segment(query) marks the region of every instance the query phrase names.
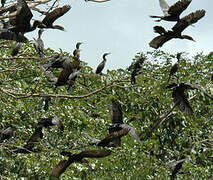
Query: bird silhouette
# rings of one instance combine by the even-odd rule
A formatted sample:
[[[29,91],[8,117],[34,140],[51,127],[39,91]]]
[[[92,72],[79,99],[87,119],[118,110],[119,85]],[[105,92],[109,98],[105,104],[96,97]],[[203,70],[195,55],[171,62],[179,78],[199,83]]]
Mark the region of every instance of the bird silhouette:
[[[140,71],[142,67],[142,65],[146,59],[146,57],[140,57],[140,58],[132,63],[128,68],[129,71],[133,71],[131,73],[131,84],[135,84],[136,82],[136,78],[135,78],[139,73],[140,75]]]
[[[94,144],[98,146],[108,146],[110,147],[121,146],[121,137],[126,135],[129,133],[133,138],[139,142],[140,142],[140,140],[138,135],[136,132],[135,128],[123,122],[123,115],[121,107],[118,101],[114,99],[112,99],[112,103],[108,105],[108,107],[111,117],[112,125],[110,125],[109,130],[109,135],[108,135],[102,140],[98,140],[100,139],[93,138],[86,133],[85,134],[89,139],[93,141],[92,145],[93,144]]]
[[[11,54],[12,56],[16,56],[19,52],[22,45],[22,43],[20,42],[18,42],[14,45],[16,46],[13,46]]]
[[[44,31],[43,29],[39,29],[38,33],[38,37],[37,40],[34,38],[33,37],[34,41],[33,44],[35,49],[38,54],[39,54],[40,58],[43,58],[44,56],[44,43],[42,39],[41,40],[41,36]]]
[[[77,67],[77,69],[74,69],[72,73],[69,75],[67,83],[68,84],[68,88],[67,91],[70,92],[72,91],[72,87],[74,86],[76,79],[78,76],[78,75],[80,72],[81,67],[79,67],[81,66]]]
[[[164,16],[149,16],[152,18],[157,18],[159,19],[155,21],[158,22],[162,21],[160,20],[171,21],[180,21],[180,14],[188,7],[191,2],[191,0],[181,0],[175,3],[174,5],[170,6],[169,6],[165,0],[159,0],[160,6],[164,14]]]
[[[109,150],[102,149],[100,150],[90,150],[82,151],[82,152],[77,154],[73,154],[69,152],[61,152],[61,155],[68,156],[68,159],[66,160],[62,160],[57,164],[54,166],[50,174],[52,176],[56,177],[60,177],[60,175],[66,171],[66,170],[72,163],[77,162],[83,162],[84,158],[102,158],[110,155],[111,153],[111,151]]]
[[[27,33],[25,32],[30,32],[36,29],[39,25],[43,25],[41,21],[37,20],[34,21],[33,25],[30,24],[30,20],[32,19],[33,15],[25,0],[17,0],[17,12],[14,21],[14,26],[7,28],[11,31],[15,32],[17,34],[21,33],[22,34]]]
[[[186,82],[184,82],[179,84],[173,83],[165,87],[168,89],[168,88],[172,88],[173,89],[172,94],[173,100],[176,105],[177,105],[180,110],[180,111],[184,112],[188,115],[192,115],[193,114],[193,110],[190,105],[188,100],[185,94],[185,90],[189,89],[194,90],[192,89],[196,89],[202,92],[208,97],[213,100],[213,97],[212,97],[206,93],[205,89],[199,85],[194,83]]]
[[[174,38],[185,39],[191,40],[193,41],[195,40],[191,37],[187,35],[182,35],[183,30],[189,26],[190,25],[197,22],[200,19],[205,16],[205,10],[198,10],[198,11],[191,13],[188,15],[180,19],[182,20],[178,22],[172,27],[172,30],[167,31],[161,26],[155,26],[154,29],[155,32],[160,34],[161,35],[156,37],[149,43],[150,47],[157,49],[163,45],[165,43],[170,40]]]
[[[46,14],[45,18],[42,21],[43,24],[39,24],[39,26],[37,27],[42,28],[49,28],[56,29],[60,30],[65,31],[64,27],[63,27],[60,25],[53,25],[54,21],[58,19],[58,18],[62,16],[66,13],[71,9],[71,6],[67,5],[65,5],[62,7],[57,8],[50,12]]]
[[[56,116],[52,116],[48,118],[43,118],[38,122],[38,126],[40,127],[44,127],[46,128],[50,126],[54,126],[54,125],[58,126],[58,128],[62,131],[64,130],[64,126],[60,119]]]
[[[101,74],[103,69],[104,69],[106,62],[106,56],[110,54],[111,53],[104,53],[103,58],[103,60],[98,66],[95,73],[97,74]]]
[[[8,128],[1,130],[0,131],[0,143],[2,143],[5,139],[9,139],[10,138],[14,135],[14,131],[13,131],[12,127],[8,127]]]
[[[171,76],[174,76],[177,71],[179,67],[180,59],[182,53],[177,53],[176,59],[177,57],[177,62],[173,65],[170,71],[169,78],[168,79],[168,83],[170,80]]]

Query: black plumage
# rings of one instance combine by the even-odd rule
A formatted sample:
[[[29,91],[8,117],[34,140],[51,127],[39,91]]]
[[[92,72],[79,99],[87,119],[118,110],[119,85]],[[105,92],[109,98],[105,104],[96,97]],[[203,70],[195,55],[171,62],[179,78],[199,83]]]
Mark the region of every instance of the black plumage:
[[[191,2],[191,0],[180,0],[173,5],[169,7],[169,6],[166,2],[165,0],[159,0],[160,4],[160,6],[164,14],[164,16],[149,16],[152,18],[158,18],[158,20],[155,20],[158,22],[162,20],[169,21],[179,21],[180,19],[180,14],[188,7]]]
[[[50,12],[46,14],[45,18],[42,20],[42,24],[41,24],[37,27],[42,28],[49,28],[56,29],[64,31],[65,30],[64,27],[63,27],[60,25],[53,25],[53,24],[55,21],[56,20],[60,17],[64,15],[66,13],[71,9],[71,6],[67,5],[65,5],[62,7],[57,8]]]
[[[184,112],[189,115],[193,114],[193,110],[190,105],[187,96],[185,94],[185,90],[190,89],[195,89],[199,90],[205,94],[208,97],[213,100],[213,97],[212,97],[206,93],[205,89],[199,85],[194,83],[184,82],[179,84],[173,83],[167,86],[166,88],[171,88],[173,89],[172,94],[173,100],[176,105],[177,105],[180,110],[180,111]]]
[[[97,74],[101,74],[103,69],[104,69],[106,62],[106,56],[110,54],[111,53],[104,53],[103,58],[103,60],[98,66],[95,73]]]
[[[58,177],[63,173],[66,171],[66,170],[72,163],[77,162],[83,162],[83,159],[86,158],[102,158],[110,155],[111,153],[111,151],[109,150],[102,149],[100,150],[90,150],[82,151],[82,152],[77,154],[73,154],[69,152],[61,152],[61,155],[68,156],[68,159],[66,160],[62,160],[57,164],[54,166],[50,174],[51,176]]]
[[[155,26],[154,29],[155,32],[160,34],[161,35],[156,37],[149,43],[150,47],[157,49],[163,45],[165,43],[170,40],[174,38],[185,39],[191,40],[194,41],[194,39],[190,36],[186,35],[182,35],[182,32],[190,25],[195,23],[200,19],[205,16],[205,10],[198,10],[198,11],[191,13],[188,15],[182,18],[181,17],[181,21],[178,21],[172,28],[172,30],[166,31],[163,27],[159,26]]]
[[[177,61],[172,67],[170,71],[169,78],[168,79],[168,83],[170,80],[171,76],[174,76],[177,71],[179,67],[180,59],[180,57],[182,53],[177,53],[177,57],[176,55],[177,59]]]
[[[20,42],[16,43],[16,44],[12,49],[11,55],[14,56],[16,56],[19,52],[21,48],[22,44],[23,43]]]
[[[44,56],[44,43],[42,39],[41,40],[41,36],[44,31],[43,29],[39,29],[38,33],[38,37],[36,41],[35,37],[34,40],[33,44],[35,49],[38,54],[39,54],[40,58],[43,58]]]

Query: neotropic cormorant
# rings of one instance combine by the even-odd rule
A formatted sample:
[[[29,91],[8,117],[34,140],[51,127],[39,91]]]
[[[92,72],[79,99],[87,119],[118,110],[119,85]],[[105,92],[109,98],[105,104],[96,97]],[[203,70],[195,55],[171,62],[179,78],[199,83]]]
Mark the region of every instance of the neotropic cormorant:
[[[43,29],[39,29],[38,33],[38,37],[37,40],[34,38],[33,37],[34,41],[33,44],[35,49],[39,55],[41,59],[42,58],[44,57],[44,43],[42,39],[41,40],[41,36],[44,31]]]
[[[64,31],[65,31],[64,27],[63,27],[59,25],[53,25],[54,21],[65,14],[66,13],[71,9],[71,6],[69,5],[65,5],[62,7],[57,8],[50,12],[46,14],[45,18],[42,21],[43,25],[41,24],[37,27],[42,28],[47,28],[58,29]]]
[[[186,95],[185,94],[185,90],[190,89],[195,89],[199,90],[205,94],[208,97],[213,100],[213,97],[207,94],[203,87],[202,87],[199,85],[194,83],[184,82],[179,84],[173,83],[165,87],[168,89],[168,88],[172,88],[173,89],[172,94],[173,100],[176,105],[177,105],[180,110],[180,111],[184,112],[189,115],[193,114],[193,111],[190,105]]]
[[[103,69],[104,69],[106,61],[106,56],[110,54],[111,53],[104,53],[103,58],[103,60],[98,66],[95,73],[97,74],[101,74]]]
[[[180,17],[179,17],[182,12],[188,7],[191,2],[191,0],[180,0],[173,5],[169,7],[169,6],[165,0],[159,0],[160,6],[164,14],[164,16],[149,16],[152,18],[159,18],[159,19],[155,21],[158,22],[162,20],[169,21],[179,21],[180,19]]]
[[[193,41],[195,40],[191,37],[187,35],[182,35],[182,33],[186,27],[187,28],[190,25],[197,22],[200,19],[204,16],[205,16],[205,10],[198,10],[198,11],[191,13],[188,15],[182,18],[181,21],[177,22],[172,28],[172,30],[167,31],[161,26],[155,26],[154,29],[155,32],[160,34],[161,35],[156,37],[149,43],[150,47],[157,49],[163,45],[165,43],[170,40],[174,38],[185,39],[191,40]]]
[[[111,153],[111,151],[109,150],[102,149],[100,150],[90,150],[82,151],[82,152],[77,154],[73,154],[69,152],[61,152],[61,155],[66,156],[68,156],[68,159],[66,160],[62,160],[56,165],[55,165],[50,174],[51,176],[58,177],[64,172],[66,171],[66,170],[72,163],[77,162],[83,162],[84,158],[102,158],[110,155]]]
[[[16,44],[12,49],[11,55],[14,56],[16,56],[19,52],[22,45],[22,43],[21,42],[17,42]]]
[[[176,55],[178,61],[173,65],[170,71],[169,78],[168,79],[168,83],[170,80],[171,76],[173,76],[177,71],[179,67],[180,59],[182,53],[177,53],[177,57]]]

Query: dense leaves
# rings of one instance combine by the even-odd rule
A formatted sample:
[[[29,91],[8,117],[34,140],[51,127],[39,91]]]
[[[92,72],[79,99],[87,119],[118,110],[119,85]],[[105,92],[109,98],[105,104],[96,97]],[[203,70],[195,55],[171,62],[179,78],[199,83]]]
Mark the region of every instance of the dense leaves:
[[[187,157],[176,176],[182,179],[211,179],[213,172],[213,118],[212,120],[213,110],[212,100],[199,91],[192,90],[187,93],[194,113],[191,117],[180,111],[177,107],[173,108],[172,91],[166,89],[169,73],[173,63],[176,62],[176,55],[168,54],[162,51],[147,52],[146,54],[140,53],[135,56],[134,61],[143,56],[147,57],[139,73],[136,77],[136,84],[131,85],[131,72],[126,69],[108,70],[106,74],[100,75],[95,74],[93,69],[86,64],[86,59],[81,62],[82,67],[71,93],[67,93],[67,87],[61,86],[54,92],[55,87],[45,72],[41,69],[41,65],[50,63],[48,57],[56,53],[52,50],[47,48],[44,53],[45,57],[41,59],[34,50],[32,43],[22,45],[20,54],[13,58],[10,54],[12,48],[0,48],[0,55],[0,129],[5,129],[11,125],[14,132],[12,137],[3,141],[0,145],[0,177],[5,177],[11,179],[18,179],[22,178],[31,179],[44,179],[48,177],[52,169],[57,163],[66,158],[59,154],[64,150],[75,154],[87,150],[97,149],[96,146],[89,145],[90,141],[85,135],[86,133],[101,140],[108,135],[108,129],[111,123],[111,119],[108,106],[114,98],[121,104],[124,124],[132,118],[137,117],[129,124],[135,127],[140,136],[141,143],[136,142],[130,135],[122,137],[121,147],[108,148],[112,151],[110,156],[100,159],[88,159],[89,163],[74,163],[62,174],[61,179],[98,179],[117,178],[124,179],[128,178],[147,179],[169,179],[175,166],[182,157]],[[213,68],[213,52],[206,56],[202,53],[190,58],[184,53],[181,58],[177,75],[179,82],[191,82],[201,84],[212,97],[212,82],[210,81]],[[43,129],[43,138],[34,146],[42,152],[25,154],[13,153],[13,149],[24,146],[40,120],[56,115],[64,123],[64,132],[60,131],[56,126]],[[45,102],[43,97],[51,97],[49,104],[49,110],[44,110]],[[2,41],[0,46],[11,47],[15,44]],[[55,68],[51,73],[56,76],[61,72]],[[59,52],[63,55],[67,55],[73,60],[71,53]],[[176,83],[176,78],[171,77],[171,81]]]

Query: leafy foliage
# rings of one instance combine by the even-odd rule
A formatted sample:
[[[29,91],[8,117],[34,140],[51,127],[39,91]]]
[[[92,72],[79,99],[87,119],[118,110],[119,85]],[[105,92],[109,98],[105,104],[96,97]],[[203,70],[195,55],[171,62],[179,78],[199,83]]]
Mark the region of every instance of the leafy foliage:
[[[110,148],[113,152],[110,156],[102,159],[90,159],[88,164],[73,163],[62,175],[62,179],[107,179],[115,178],[124,179],[128,178],[145,179],[168,179],[171,175],[174,166],[168,166],[168,162],[180,160],[183,155],[188,158],[177,176],[186,179],[211,179],[213,172],[213,123],[212,119],[213,109],[212,101],[201,93],[196,91],[188,91],[191,105],[194,111],[193,116],[187,116],[176,108],[163,119],[160,118],[171,110],[173,106],[171,91],[165,89],[170,71],[175,55],[169,54],[162,51],[147,52],[146,54],[140,53],[135,56],[135,60],[142,56],[148,56],[139,75],[137,76],[135,85],[131,85],[130,80],[131,74],[127,69],[109,70],[103,75],[96,75],[90,67],[82,60],[81,72],[71,93],[67,94],[66,87],[59,87],[56,93],[54,87],[40,66],[48,63],[48,57],[55,53],[52,49],[45,49],[45,58],[39,58],[30,42],[23,45],[20,55],[14,58],[10,56],[12,44],[2,40],[1,45],[9,48],[0,48],[1,57],[0,66],[0,125],[3,130],[12,124],[15,134],[12,138],[3,141],[0,145],[0,173],[2,177],[13,179],[46,179],[54,165],[64,158],[60,153],[63,150],[77,153],[83,150],[98,148],[88,144],[89,140],[84,135],[84,131],[96,138],[103,139],[108,133],[108,128],[111,121],[107,106],[113,98],[117,99],[122,107],[125,122],[134,117],[138,117],[131,123],[140,135],[142,143],[138,143],[129,135],[122,138],[122,147]],[[180,67],[177,73],[180,82],[195,82],[203,86],[209,94],[213,95],[211,91],[212,85],[210,78],[213,68],[213,52],[206,56],[201,53],[192,58],[183,57],[180,62]],[[23,147],[33,132],[35,127],[40,119],[52,116],[58,116],[64,124],[65,129],[62,133],[56,126],[44,130],[44,137],[36,147],[43,150],[39,153],[19,154],[13,153],[12,149],[16,147]],[[51,97],[51,103],[48,111],[43,111],[44,104],[43,97]],[[57,77],[60,72],[55,69],[52,73]],[[72,57],[70,53],[61,51],[61,54]]]

